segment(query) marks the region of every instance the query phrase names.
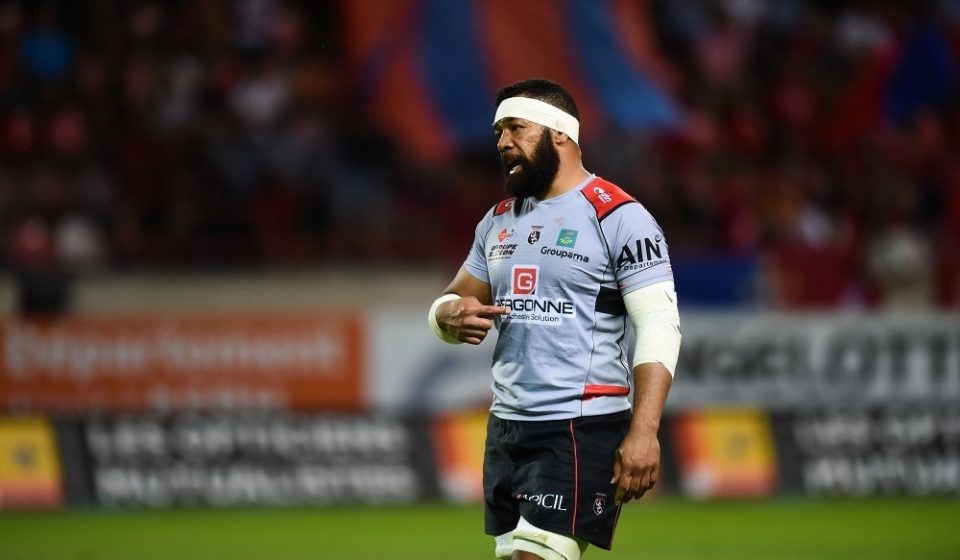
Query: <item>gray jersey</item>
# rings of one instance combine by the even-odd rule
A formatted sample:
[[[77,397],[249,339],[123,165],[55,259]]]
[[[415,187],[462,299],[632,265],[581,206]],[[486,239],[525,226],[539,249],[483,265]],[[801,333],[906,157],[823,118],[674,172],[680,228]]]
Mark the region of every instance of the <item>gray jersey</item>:
[[[517,208],[514,198],[503,201],[489,211],[477,226],[474,244],[464,264],[467,272],[490,285],[494,304],[509,307],[511,313],[495,320],[499,333],[492,364],[494,401],[490,411],[504,419],[559,419],[611,413],[628,409],[631,380],[630,356],[625,344],[627,317],[622,295],[651,284],[673,279],[663,232],[643,206],[615,185],[591,175],[583,184],[559,196],[541,201],[526,198]]]

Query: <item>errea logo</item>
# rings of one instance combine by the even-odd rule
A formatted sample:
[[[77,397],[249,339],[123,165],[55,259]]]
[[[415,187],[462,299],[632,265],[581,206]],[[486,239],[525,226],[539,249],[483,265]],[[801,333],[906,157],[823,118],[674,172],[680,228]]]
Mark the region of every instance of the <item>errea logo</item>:
[[[537,288],[539,268],[537,265],[515,265],[512,269],[512,293],[515,295],[530,295],[535,294]]]

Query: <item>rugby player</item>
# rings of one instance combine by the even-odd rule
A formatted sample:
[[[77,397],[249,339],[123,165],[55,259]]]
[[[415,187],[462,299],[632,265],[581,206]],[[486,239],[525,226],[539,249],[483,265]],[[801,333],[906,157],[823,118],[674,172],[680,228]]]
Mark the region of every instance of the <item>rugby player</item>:
[[[659,422],[675,369],[681,340],[676,296],[666,242],[654,218],[630,194],[584,169],[579,142],[579,112],[570,94],[555,82],[533,78],[509,85],[498,91],[493,128],[506,176],[507,198],[489,210],[476,227],[475,240],[460,271],[428,312],[428,323],[435,334],[446,342],[480,344],[493,326],[499,331],[492,364],[494,398],[488,422],[483,472],[486,533],[494,536],[497,558],[560,560],[577,560],[589,544],[609,550],[622,503],[642,496],[658,482],[660,459]],[[634,326],[635,342],[628,344],[627,320]]]

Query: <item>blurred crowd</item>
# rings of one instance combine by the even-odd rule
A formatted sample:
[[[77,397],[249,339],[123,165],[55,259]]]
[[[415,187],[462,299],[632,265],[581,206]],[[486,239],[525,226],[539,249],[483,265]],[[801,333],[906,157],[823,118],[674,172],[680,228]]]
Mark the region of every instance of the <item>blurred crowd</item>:
[[[464,148],[452,161],[418,163],[363,115],[344,60],[337,3],[275,0],[135,1],[0,1],[0,248],[6,270],[54,265],[75,272],[100,269],[307,266],[459,265],[472,237],[474,224],[502,195],[502,177],[493,145]],[[685,117],[679,130],[655,135],[612,129],[584,146],[587,167],[633,192],[657,216],[677,260],[748,260],[764,271],[758,297],[780,308],[960,305],[960,1],[868,2],[728,0],[658,1],[648,3],[662,63],[654,76],[679,103]]]
[[[960,2],[761,2],[732,0],[712,3],[656,2],[661,43],[675,70],[675,87],[690,115],[683,137],[662,142],[654,160],[643,164],[658,171],[654,178],[644,178],[641,197],[668,231],[671,246],[681,251],[726,251],[754,253],[763,263],[768,301],[782,307],[955,306],[960,302],[960,63]]]

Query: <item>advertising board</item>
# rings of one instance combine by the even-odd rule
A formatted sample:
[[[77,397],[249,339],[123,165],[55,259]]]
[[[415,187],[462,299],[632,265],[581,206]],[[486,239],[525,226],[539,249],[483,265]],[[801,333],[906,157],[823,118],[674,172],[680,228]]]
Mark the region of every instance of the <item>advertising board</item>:
[[[275,314],[259,313],[217,314],[68,316],[47,321],[8,319],[0,323],[0,409],[56,412],[169,410],[207,408],[272,408],[357,410],[364,406],[363,383],[365,344],[361,318],[353,313],[332,312],[320,314]]]

